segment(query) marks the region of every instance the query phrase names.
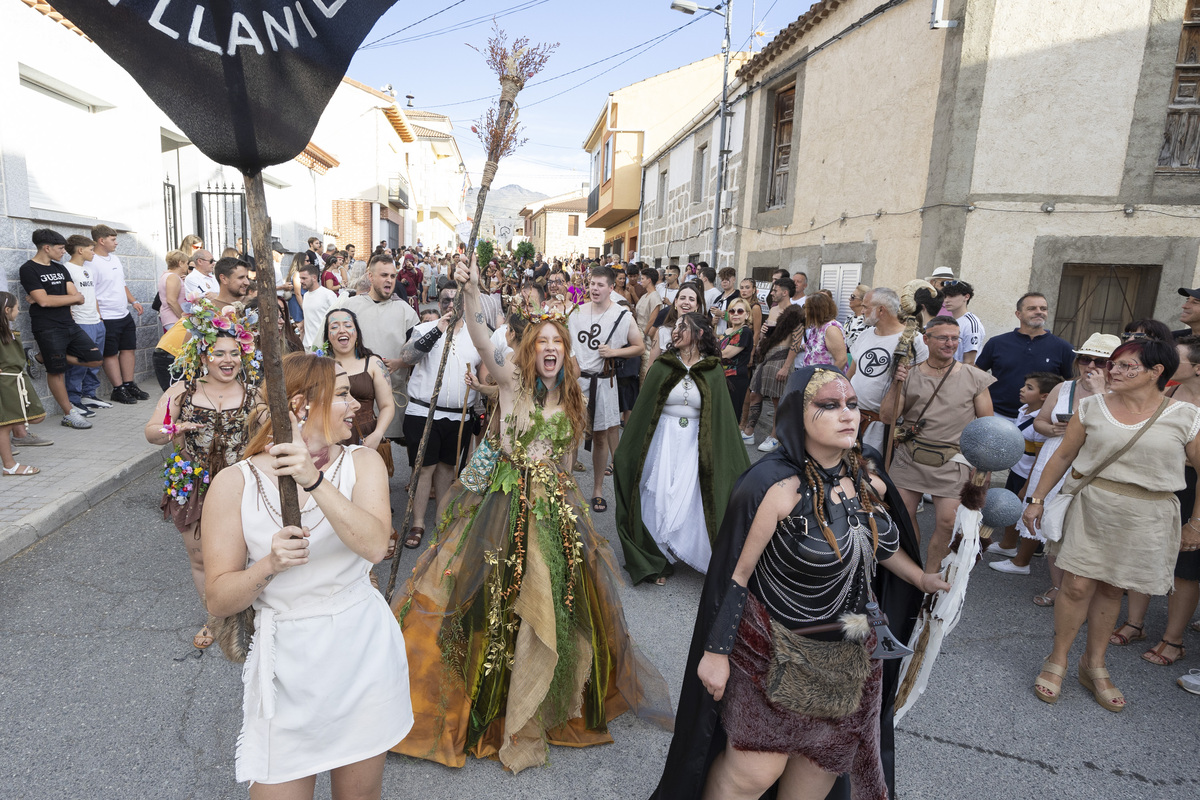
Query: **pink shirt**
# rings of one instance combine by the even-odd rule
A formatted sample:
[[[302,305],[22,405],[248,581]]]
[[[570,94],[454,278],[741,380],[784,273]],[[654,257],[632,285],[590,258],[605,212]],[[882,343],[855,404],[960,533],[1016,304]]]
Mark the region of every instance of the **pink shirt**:
[[[159,312],[160,320],[163,326],[164,332],[172,327],[179,319],[168,303],[166,293],[166,282],[169,273],[165,272],[158,277],[158,293],[161,305]],[[179,281],[179,292],[177,302],[182,310],[184,302],[185,292],[182,277]]]

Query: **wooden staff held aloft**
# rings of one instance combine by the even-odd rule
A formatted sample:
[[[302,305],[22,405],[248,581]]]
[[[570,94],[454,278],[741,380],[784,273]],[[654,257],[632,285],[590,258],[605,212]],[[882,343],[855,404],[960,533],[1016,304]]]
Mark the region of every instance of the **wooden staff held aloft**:
[[[270,239],[271,225],[267,210],[263,178],[261,172],[253,175],[244,174],[247,209],[250,220],[252,245],[256,260],[256,277],[259,301],[259,347],[263,363],[264,388],[271,420],[273,443],[288,443],[292,441],[292,428],[282,366],[281,339],[279,335],[279,312],[276,301],[276,280]],[[301,526],[297,487],[292,477],[281,474],[278,479],[283,526]]]
[[[527,37],[518,38],[509,46],[503,31],[497,26],[488,42],[485,60],[499,78],[501,93],[497,105],[488,109],[484,118],[472,127],[485,147],[488,155],[481,180],[476,209],[466,252],[474,254],[487,195],[495,176],[499,160],[515,151],[525,141],[518,138],[520,133],[515,102],[517,96],[528,80],[540,72],[557,44],[530,47]],[[451,346],[443,345],[442,356],[432,391],[428,412],[414,463],[414,471],[421,469]],[[413,475],[401,531],[406,532],[412,523],[418,482]],[[446,336],[453,337],[464,310],[460,284]],[[386,597],[390,603],[395,589],[401,553],[398,549],[392,561]],[[464,262],[468,256],[460,256]]]

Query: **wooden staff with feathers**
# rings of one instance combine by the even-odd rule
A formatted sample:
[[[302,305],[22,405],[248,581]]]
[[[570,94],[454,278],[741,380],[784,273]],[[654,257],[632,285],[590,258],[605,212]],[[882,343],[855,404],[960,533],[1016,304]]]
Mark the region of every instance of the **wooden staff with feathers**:
[[[489,107],[483,119],[472,127],[487,150],[488,158],[483,171],[472,228],[463,259],[467,261],[475,250],[486,199],[497,170],[499,160],[515,151],[525,140],[520,138],[516,97],[528,81],[542,70],[550,55],[559,44],[541,44],[531,47],[527,37],[519,37],[509,45],[506,34],[495,25],[484,55],[487,63],[499,78],[501,93],[496,106]],[[447,344],[444,348],[432,391],[430,404],[416,457],[414,470],[420,469],[431,432],[432,424],[450,350]],[[412,479],[401,531],[407,531],[412,523],[418,481]],[[451,337],[463,314],[463,299],[460,285],[446,335]],[[390,603],[395,590],[401,552],[398,548],[392,560],[386,596]]]
[[[900,296],[900,319],[906,326],[893,352],[890,369],[892,379],[888,391],[895,386],[897,369],[900,365],[911,366],[915,355],[914,339],[922,333],[919,310],[916,303],[915,294],[919,289],[926,288],[935,293],[934,287],[926,281],[917,279],[906,284]],[[884,450],[885,463],[884,470],[890,469],[893,455],[895,430],[898,423],[902,392],[895,392],[891,417],[894,421],[889,427]]]

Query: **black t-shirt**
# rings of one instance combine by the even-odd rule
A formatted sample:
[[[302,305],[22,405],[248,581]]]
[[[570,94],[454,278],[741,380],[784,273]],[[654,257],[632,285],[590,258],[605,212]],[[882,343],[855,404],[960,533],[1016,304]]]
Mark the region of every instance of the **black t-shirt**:
[[[19,269],[19,279],[26,293],[31,295],[34,290],[43,290],[49,296],[68,296],[67,284],[72,283],[70,275],[66,268],[57,262],[44,266],[30,259]],[[35,329],[57,326],[65,326],[73,323],[71,306],[43,307],[33,303],[30,308],[31,326]]]

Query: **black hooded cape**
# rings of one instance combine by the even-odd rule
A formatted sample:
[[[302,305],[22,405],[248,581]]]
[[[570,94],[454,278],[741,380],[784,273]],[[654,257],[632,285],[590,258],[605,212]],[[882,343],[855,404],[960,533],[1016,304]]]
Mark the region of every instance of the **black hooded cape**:
[[[726,747],[726,737],[720,718],[720,704],[714,701],[696,674],[714,618],[728,587],[758,508],[771,485],[803,472],[804,452],[803,391],[816,372],[832,368],[817,366],[796,369],[777,408],[776,434],[780,447],[751,466],[735,484],[714,549],[701,597],[680,695],[674,733],[663,775],[650,800],[701,800],[710,765]],[[888,616],[890,628],[902,643],[909,641],[924,594],[883,567],[877,571],[873,587],[881,607]],[[894,797],[894,736],[892,721],[901,659],[884,660],[880,727],[881,758],[890,794]],[[919,536],[894,485],[882,469],[883,460],[878,452],[866,447],[863,455],[877,466],[876,472],[886,485],[885,501],[894,522],[899,526],[899,547],[920,565]],[[843,774],[832,789],[828,798],[850,798],[849,782]],[[775,797],[773,788],[763,797]]]

